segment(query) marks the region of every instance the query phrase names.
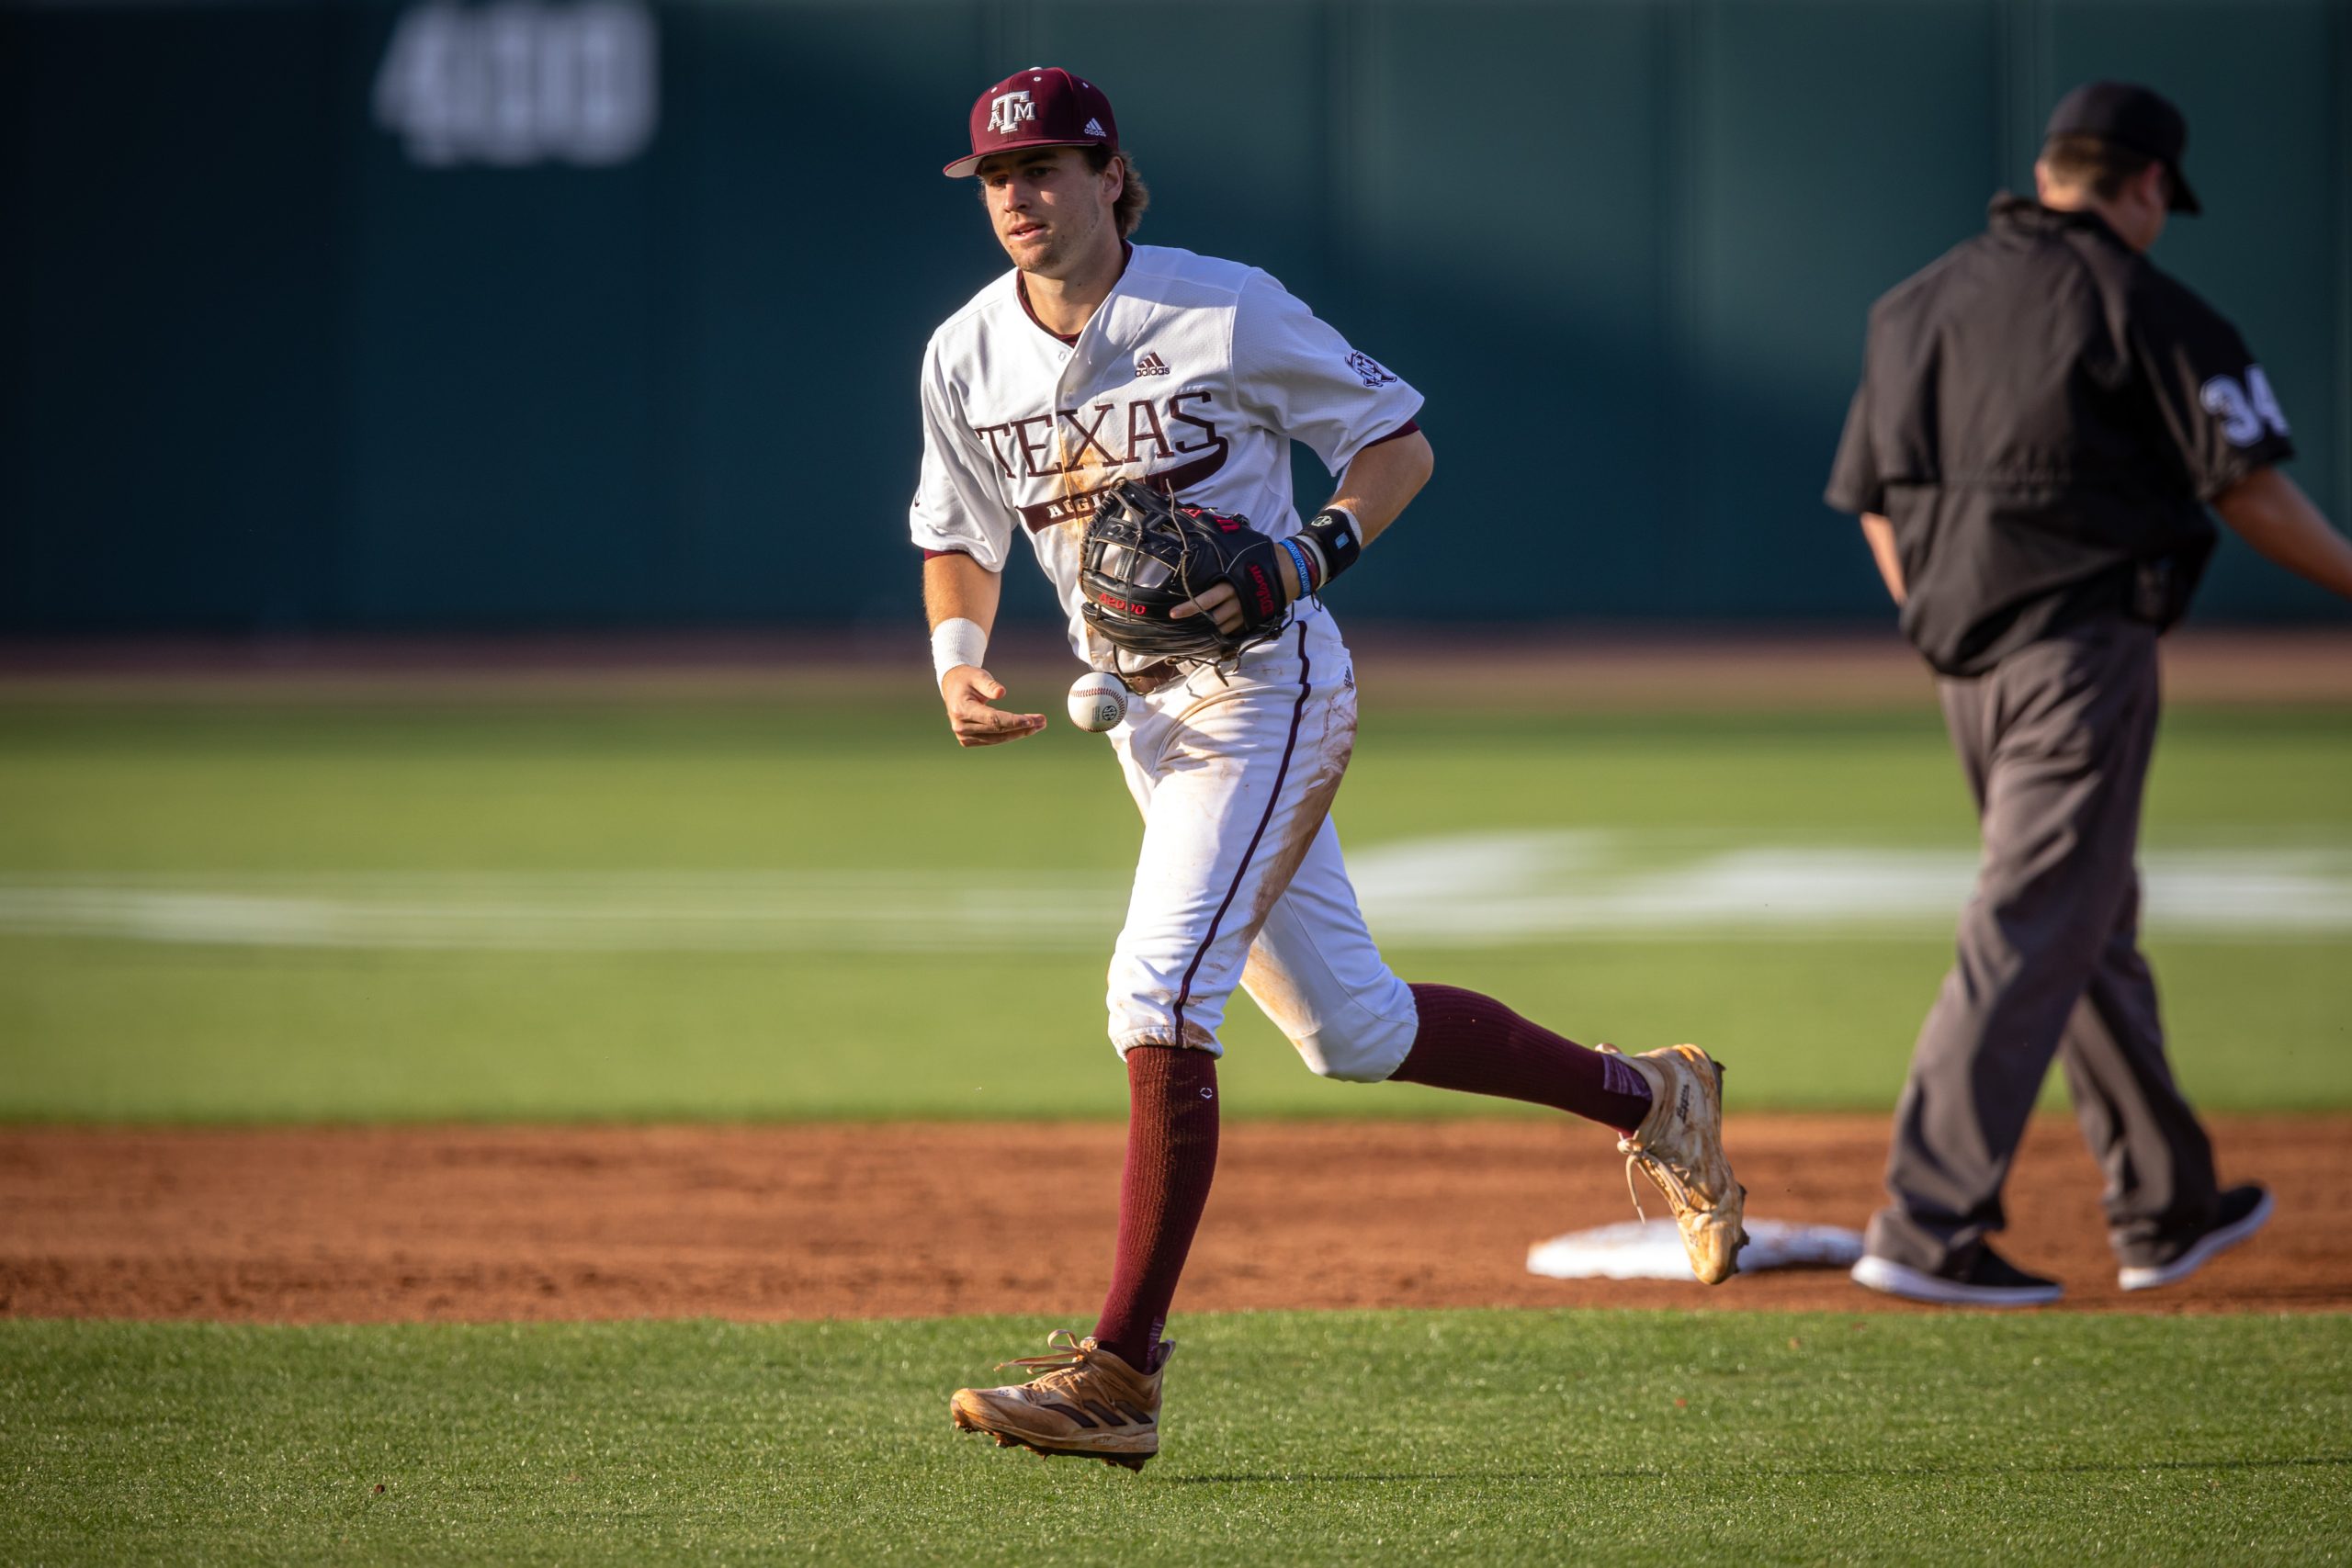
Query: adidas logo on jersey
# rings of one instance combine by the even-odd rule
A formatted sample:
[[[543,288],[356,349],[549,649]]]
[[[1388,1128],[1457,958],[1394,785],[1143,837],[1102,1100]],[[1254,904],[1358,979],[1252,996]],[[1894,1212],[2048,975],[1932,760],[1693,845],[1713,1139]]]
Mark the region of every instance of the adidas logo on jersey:
[[[1137,376],[1163,376],[1170,373],[1170,367],[1155,353],[1148,352],[1136,361],[1135,371]]]

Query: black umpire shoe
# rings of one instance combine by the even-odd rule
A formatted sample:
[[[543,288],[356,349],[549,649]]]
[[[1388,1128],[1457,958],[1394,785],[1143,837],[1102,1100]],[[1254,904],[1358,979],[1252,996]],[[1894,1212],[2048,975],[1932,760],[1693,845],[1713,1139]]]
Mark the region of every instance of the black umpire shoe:
[[[2064,1291],[2056,1281],[2030,1274],[2009,1264],[1984,1243],[1975,1246],[1966,1264],[1949,1272],[1928,1272],[1867,1254],[1851,1269],[1850,1279],[1867,1288],[1914,1301],[1936,1304],[2004,1308],[2046,1304],[2059,1300]]]
[[[2220,1253],[2251,1237],[2267,1223],[2276,1209],[2272,1195],[2260,1184],[2245,1184],[2227,1190],[2220,1195],[2215,1222],[2210,1229],[2181,1245],[2174,1259],[2161,1265],[2130,1266],[2120,1269],[2119,1283],[2125,1291],[2140,1291],[2169,1285],[2187,1278]]]

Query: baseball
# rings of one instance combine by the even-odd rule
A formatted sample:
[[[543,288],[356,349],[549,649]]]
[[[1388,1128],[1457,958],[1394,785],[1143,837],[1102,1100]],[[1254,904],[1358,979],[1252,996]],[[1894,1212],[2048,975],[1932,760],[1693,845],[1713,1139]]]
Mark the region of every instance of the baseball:
[[[1069,691],[1068,706],[1071,720],[1079,728],[1092,732],[1107,731],[1125,719],[1131,693],[1116,673],[1096,670],[1078,679]]]

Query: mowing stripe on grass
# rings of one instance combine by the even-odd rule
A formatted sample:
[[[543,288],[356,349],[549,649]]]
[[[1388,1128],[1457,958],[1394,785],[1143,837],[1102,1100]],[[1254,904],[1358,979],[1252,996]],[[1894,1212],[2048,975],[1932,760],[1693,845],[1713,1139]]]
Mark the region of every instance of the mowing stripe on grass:
[[[872,870],[837,872],[317,873],[266,874],[0,876],[0,931],[234,946],[541,951],[843,952],[1095,951],[1115,930],[1125,901],[1125,884],[1114,874]],[[1971,850],[1827,843],[1726,843],[1691,835],[1557,831],[1456,835],[1395,841],[1351,854],[1351,872],[1373,927],[1386,942],[1429,947],[1505,947],[1594,937],[1908,937],[1948,930],[1973,879]],[[2222,940],[2326,939],[2352,933],[2352,845],[2316,829],[2303,838],[2168,846],[2146,856],[2148,925],[2153,933]]]

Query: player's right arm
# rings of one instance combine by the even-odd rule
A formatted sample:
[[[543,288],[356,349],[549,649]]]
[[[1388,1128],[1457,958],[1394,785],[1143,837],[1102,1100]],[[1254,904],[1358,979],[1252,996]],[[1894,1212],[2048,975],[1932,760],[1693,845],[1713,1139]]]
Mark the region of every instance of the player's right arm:
[[[1892,522],[1884,515],[1872,512],[1865,512],[1860,516],[1860,526],[1885,586],[1894,604],[1900,607],[1906,603],[1907,592]]]
[[[1011,713],[990,705],[1005,694],[1005,688],[977,662],[952,662],[954,655],[935,653],[941,694],[956,743],[967,747],[999,744],[1041,731],[1046,722],[1042,715]],[[993,623],[1000,598],[1001,578],[961,552],[932,555],[923,566],[924,597],[935,650],[953,644],[963,628],[952,625],[960,621],[975,628],[983,642]]]
[[[1893,523],[1886,513],[1886,488],[1880,472],[1872,431],[1870,389],[1867,376],[1853,396],[1825,499],[1830,507],[1856,514],[1873,561],[1891,599],[1899,608],[1907,603],[1907,586]]]
[[[1042,715],[1007,713],[991,705],[1005,691],[983,665],[986,642],[996,615],[1013,524],[982,453],[962,418],[943,362],[942,344],[936,335],[926,351],[921,386],[923,445],[921,476],[910,513],[910,537],[924,552],[924,598],[932,636],[934,671],[952,731],[962,747],[1000,744],[1033,734],[1046,727]]]

